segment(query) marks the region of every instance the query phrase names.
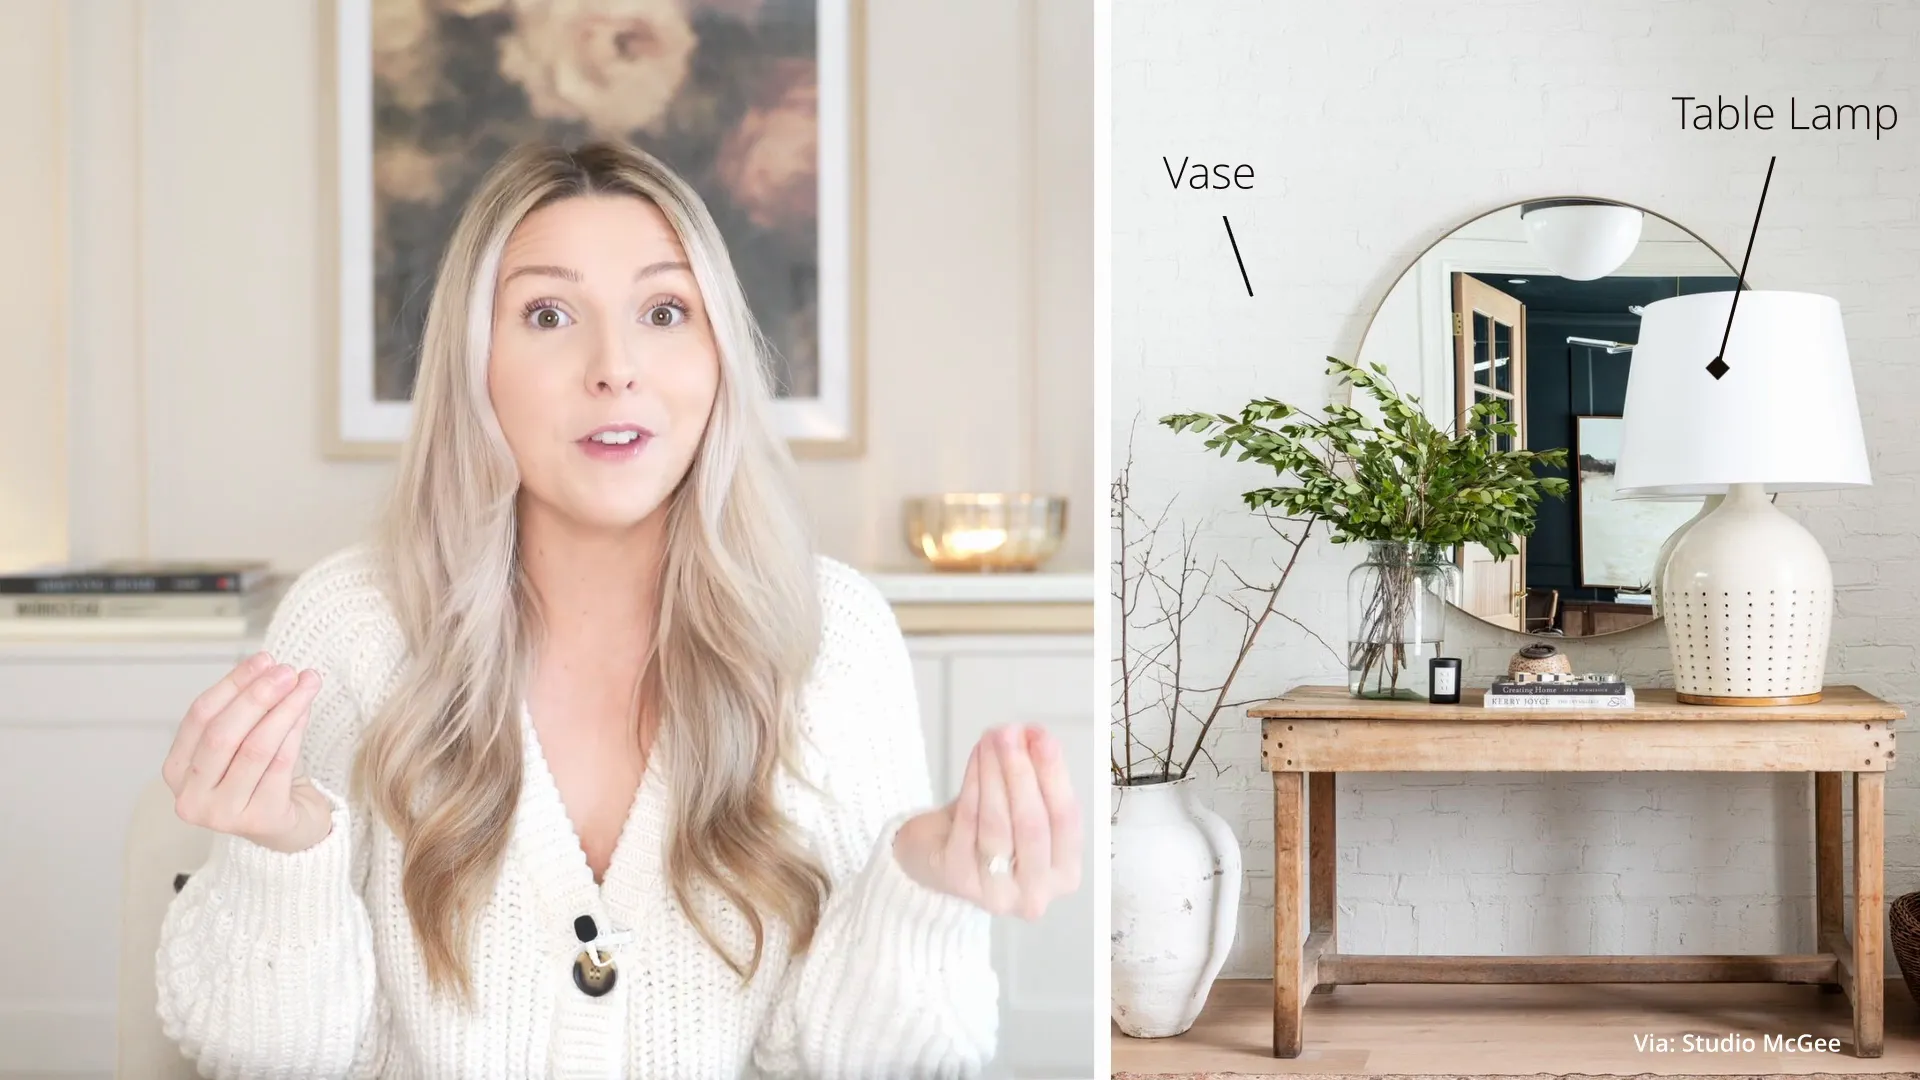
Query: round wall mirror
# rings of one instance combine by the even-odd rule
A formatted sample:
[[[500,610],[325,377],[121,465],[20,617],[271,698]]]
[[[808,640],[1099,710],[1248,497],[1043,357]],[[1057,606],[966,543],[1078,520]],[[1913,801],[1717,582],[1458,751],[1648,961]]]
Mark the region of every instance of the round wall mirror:
[[[1417,395],[1435,423],[1452,430],[1473,404],[1503,400],[1527,450],[1567,449],[1567,468],[1550,472],[1570,481],[1568,497],[1542,499],[1533,535],[1519,540],[1520,554],[1499,561],[1477,544],[1458,549],[1455,607],[1490,624],[1531,634],[1579,637],[1617,632],[1653,622],[1653,566],[1666,539],[1701,510],[1702,498],[1614,499],[1613,482],[1627,382],[1643,306],[1674,295],[1732,291],[1738,272],[1723,256],[1689,230],[1653,213],[1615,201],[1555,198],[1508,205],[1464,224],[1428,248],[1399,278],[1368,324],[1358,359],[1364,365],[1383,364],[1400,391]]]

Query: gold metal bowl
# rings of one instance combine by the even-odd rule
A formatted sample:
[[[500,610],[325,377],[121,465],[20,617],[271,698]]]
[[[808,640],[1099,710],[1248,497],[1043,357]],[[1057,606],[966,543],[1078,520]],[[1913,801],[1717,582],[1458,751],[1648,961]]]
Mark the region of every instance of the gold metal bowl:
[[[1034,571],[1056,553],[1064,537],[1067,500],[1063,497],[997,493],[975,493],[917,497],[905,501],[905,520],[908,545],[939,571]]]

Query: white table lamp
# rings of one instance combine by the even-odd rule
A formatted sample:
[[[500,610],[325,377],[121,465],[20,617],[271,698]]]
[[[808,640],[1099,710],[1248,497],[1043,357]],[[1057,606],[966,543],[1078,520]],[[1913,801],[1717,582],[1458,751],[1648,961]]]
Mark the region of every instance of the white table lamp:
[[[1833,612],[1832,573],[1827,556],[1809,530],[1774,506],[1767,493],[1867,486],[1871,480],[1839,306],[1831,297],[1791,292],[1741,292],[1726,345],[1732,291],[1658,300],[1645,308],[1629,377],[1616,482],[1619,496],[1725,493],[1724,503],[1685,529],[1672,548],[1659,582],[1678,695],[1682,702],[1731,705],[1799,704],[1820,700]]]

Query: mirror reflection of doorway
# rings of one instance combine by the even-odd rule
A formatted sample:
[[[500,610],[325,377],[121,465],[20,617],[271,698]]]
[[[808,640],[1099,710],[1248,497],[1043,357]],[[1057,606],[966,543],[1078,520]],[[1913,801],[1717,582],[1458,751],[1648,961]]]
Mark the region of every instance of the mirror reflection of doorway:
[[[1529,607],[1551,607],[1555,618],[1523,629],[1550,628],[1568,636],[1588,636],[1619,631],[1653,621],[1649,590],[1653,561],[1666,537],[1698,509],[1698,500],[1671,502],[1612,499],[1611,475],[1621,414],[1643,306],[1671,296],[1732,289],[1735,278],[1706,275],[1618,275],[1582,283],[1548,275],[1475,274],[1480,280],[1496,283],[1526,307],[1528,347],[1526,402],[1528,449],[1567,447],[1570,453],[1567,468],[1548,470],[1574,484],[1570,499],[1542,501],[1525,556]]]
[[[1569,498],[1540,500],[1533,530],[1515,557],[1496,562],[1482,549],[1454,551],[1460,569],[1448,599],[1465,614],[1522,633],[1575,636],[1610,633],[1655,620],[1649,588],[1655,557],[1678,523],[1700,505],[1697,498],[1668,503],[1613,499],[1609,483],[1617,452],[1606,439],[1621,412],[1643,305],[1671,296],[1732,290],[1737,280],[1733,266],[1693,232],[1645,210],[1642,235],[1626,261],[1597,279],[1559,277],[1521,219],[1520,204],[1510,204],[1465,222],[1421,253],[1383,298],[1362,339],[1359,362],[1384,366],[1399,387],[1417,393],[1432,424],[1452,430],[1475,401],[1507,400],[1524,450],[1568,450],[1567,467],[1544,467],[1540,473],[1569,481]]]
[[[1467,273],[1453,273],[1455,349],[1455,408],[1457,430],[1465,426],[1472,407],[1496,400],[1504,405],[1507,419],[1516,425],[1517,436],[1496,436],[1498,451],[1527,447],[1525,396],[1526,366],[1526,310],[1518,299]],[[1461,572],[1459,604],[1464,610],[1492,624],[1516,630],[1526,629],[1526,538],[1518,538],[1519,553],[1498,561],[1482,544],[1462,544],[1455,556]]]

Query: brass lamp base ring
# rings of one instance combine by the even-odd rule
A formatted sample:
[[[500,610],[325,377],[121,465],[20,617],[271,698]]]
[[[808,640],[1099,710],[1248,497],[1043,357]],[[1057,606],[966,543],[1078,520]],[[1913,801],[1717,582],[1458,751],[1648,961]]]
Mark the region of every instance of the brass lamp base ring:
[[[1676,699],[1679,703],[1697,705],[1747,707],[1761,707],[1803,705],[1817,703],[1822,699],[1822,692],[1817,691],[1805,694],[1764,697],[1736,697],[1692,694],[1676,692]]]

